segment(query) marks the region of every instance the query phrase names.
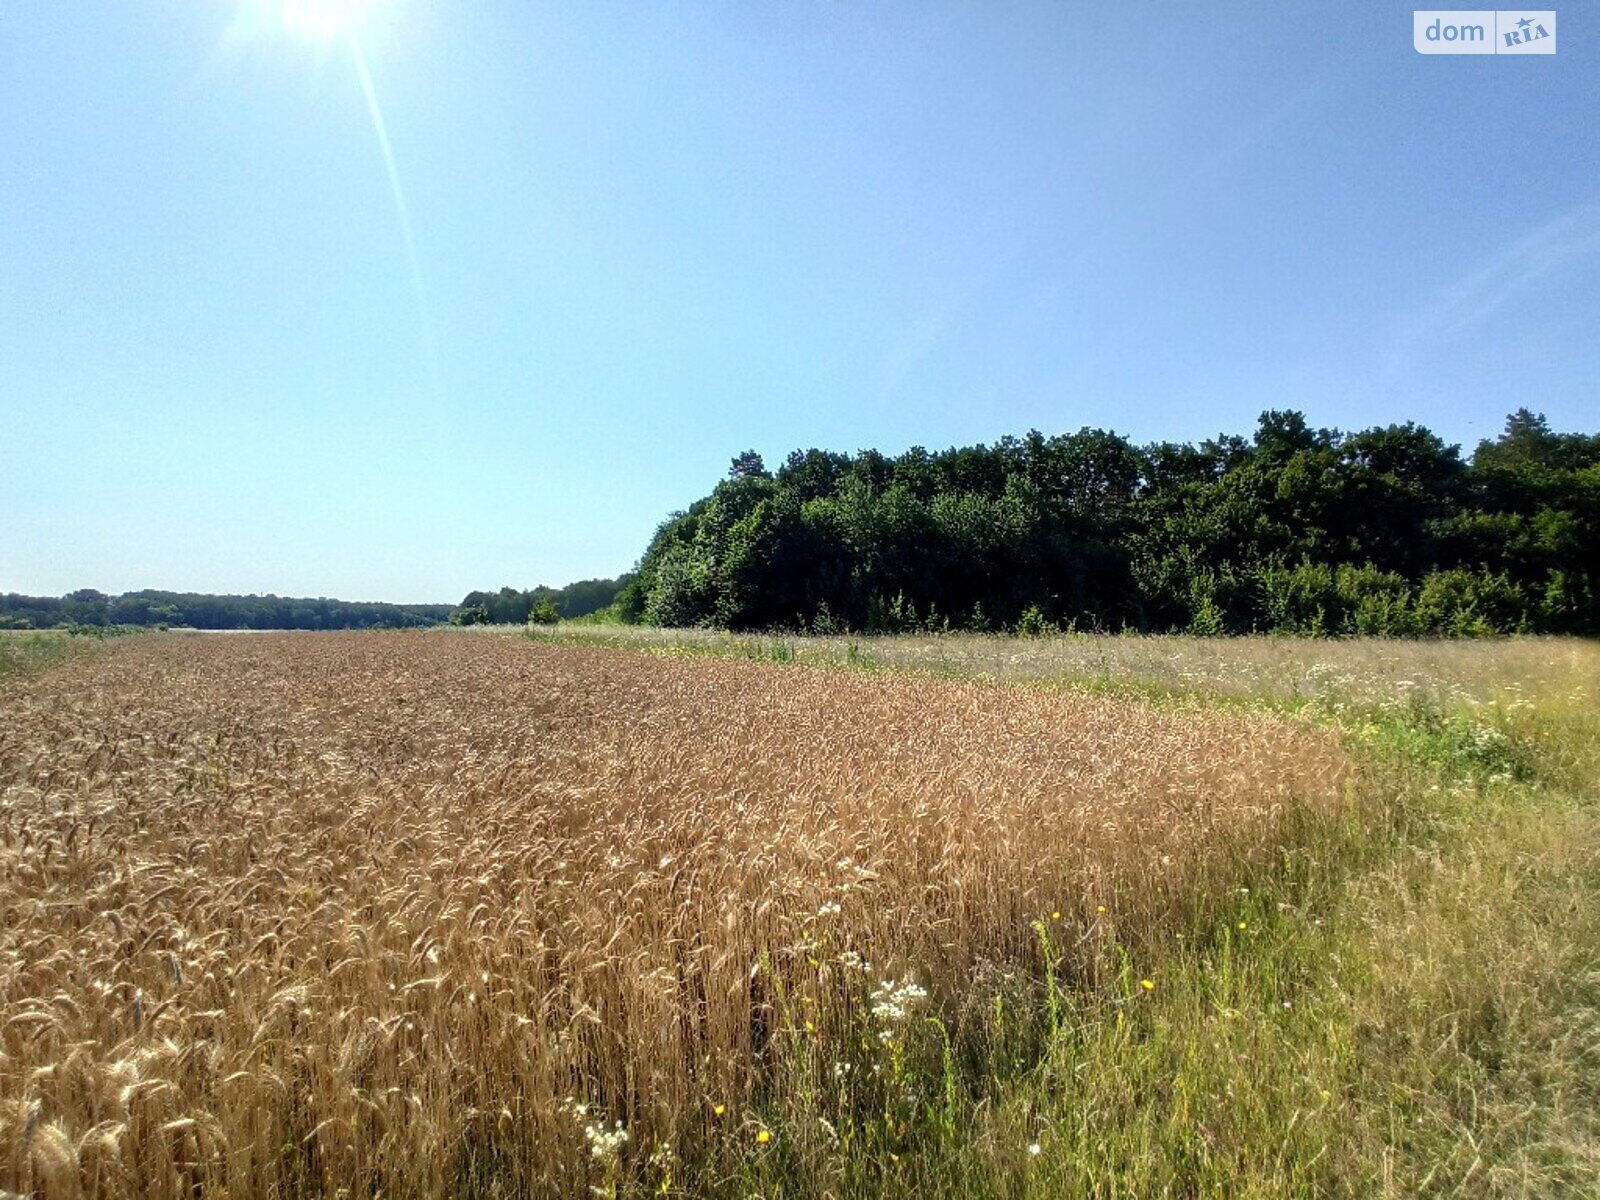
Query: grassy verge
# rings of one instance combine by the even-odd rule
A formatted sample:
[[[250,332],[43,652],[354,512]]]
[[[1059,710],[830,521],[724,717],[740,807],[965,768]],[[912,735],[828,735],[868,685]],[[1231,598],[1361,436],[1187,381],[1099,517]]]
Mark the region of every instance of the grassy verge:
[[[26,675],[47,668],[88,650],[90,646],[99,644],[97,640],[79,637],[56,631],[0,631],[0,679]]]
[[[887,1027],[868,1018],[829,1064],[797,1034],[790,1072],[729,1136],[717,1170],[687,1190],[766,1195],[1181,1196],[1590,1196],[1600,1189],[1600,817],[1592,803],[1600,774],[1600,719],[1589,702],[1600,674],[1600,650],[1584,643],[1536,641],[1487,645],[1111,639],[919,641],[769,638],[585,629],[546,636],[678,654],[732,655],[783,663],[985,674],[1266,706],[1337,727],[1364,764],[1368,804],[1294,831],[1276,868],[1240,887],[1234,905],[1143,947],[1134,973],[1109,911],[1092,947],[1098,968],[1058,979],[1051,914],[1039,914],[1042,989],[975,983],[974,1000],[993,1012],[985,1036],[962,1043],[972,1015],[918,1009]],[[659,1186],[669,1175],[646,1172],[639,1186]],[[794,1012],[789,1027],[804,1031],[813,1018]]]
[[[1597,964],[1600,941],[1600,830],[1581,793],[1569,790],[1568,751],[1537,708],[1520,712],[1513,735],[1491,724],[1419,724],[1400,713],[1369,714],[1357,732],[1374,776],[1393,798],[1388,828],[1316,832],[1292,851],[1301,868],[1241,895],[1237,920],[1208,939],[1170,950],[1146,1004],[1118,1007],[1118,997],[1075,997],[1073,1030],[1021,1086],[1003,1091],[956,1164],[956,1189],[1018,1195],[1591,1195],[1597,1182]],[[976,1147],[1008,1147],[1004,1157]]]

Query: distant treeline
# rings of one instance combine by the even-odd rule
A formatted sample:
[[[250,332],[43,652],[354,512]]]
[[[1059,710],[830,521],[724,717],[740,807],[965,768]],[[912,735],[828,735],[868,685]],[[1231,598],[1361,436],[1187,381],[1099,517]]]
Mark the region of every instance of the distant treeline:
[[[1298,411],[1265,412],[1253,436],[1138,446],[1113,433],[1090,429],[1054,438],[1039,433],[935,454],[917,447],[899,456],[797,450],[773,475],[754,451],[741,455],[711,494],[662,524],[616,605],[622,619],[665,625],[838,630],[1129,628],[1141,631],[1450,634],[1532,631],[1600,633],[1600,435],[1553,433],[1543,417],[1523,409],[1510,417],[1500,438],[1480,443],[1470,459],[1414,423],[1347,433],[1311,427]]]
[[[453,608],[447,604],[395,604],[380,602],[352,602],[333,599],[246,595],[217,595],[146,590],[110,596],[93,589],[82,589],[61,597],[36,597],[13,594],[0,595],[0,628],[50,628],[62,625],[113,626],[176,626],[206,629],[294,629],[305,630],[427,626],[447,620]]]
[[[0,629],[53,628],[61,626],[167,626],[206,629],[286,629],[303,630],[423,627],[458,619],[465,613],[498,623],[525,623],[536,605],[546,604],[559,619],[586,615],[612,605],[629,576],[618,579],[586,579],[559,589],[541,585],[525,592],[506,587],[497,592],[469,592],[460,605],[341,601],[337,599],[220,595],[145,590],[112,596],[93,589],[82,589],[60,597],[38,597],[15,594],[0,595]]]
[[[527,622],[536,607],[547,605],[557,618],[567,619],[588,615],[611,606],[631,576],[625,575],[618,579],[597,579],[581,580],[557,589],[543,585],[524,591],[503,587],[497,592],[474,591],[468,594],[455,611],[454,617],[459,623],[465,614],[496,624],[521,624]]]

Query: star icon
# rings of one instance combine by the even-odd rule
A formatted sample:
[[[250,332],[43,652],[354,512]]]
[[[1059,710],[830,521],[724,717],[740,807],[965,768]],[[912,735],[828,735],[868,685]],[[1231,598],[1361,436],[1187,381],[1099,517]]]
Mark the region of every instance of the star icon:
[[[1528,18],[1524,17],[1517,23],[1519,27],[1525,31],[1533,22]]]

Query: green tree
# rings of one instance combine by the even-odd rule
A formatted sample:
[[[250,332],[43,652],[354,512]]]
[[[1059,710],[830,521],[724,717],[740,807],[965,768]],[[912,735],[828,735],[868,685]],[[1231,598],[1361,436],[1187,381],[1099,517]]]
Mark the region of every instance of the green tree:
[[[490,624],[490,614],[488,608],[482,604],[473,604],[459,607],[452,611],[449,618],[449,623],[456,626],[485,625]]]

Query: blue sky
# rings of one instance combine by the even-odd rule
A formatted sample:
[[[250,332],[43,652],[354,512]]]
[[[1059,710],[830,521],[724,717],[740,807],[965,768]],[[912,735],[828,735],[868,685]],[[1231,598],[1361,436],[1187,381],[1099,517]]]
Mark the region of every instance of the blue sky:
[[[1562,429],[1600,430],[1600,26],[1594,6],[1561,8],[1555,57],[1419,56],[1411,46],[1412,9],[1388,4],[480,3],[370,0],[350,42],[294,27],[269,0],[9,4],[0,17],[0,592],[148,587],[450,602],[468,590],[615,574],[631,566],[662,516],[704,494],[746,446],[777,463],[790,448],[939,448],[1028,431],[1110,427],[1141,441],[1250,431],[1261,409],[1292,406],[1342,429],[1416,419],[1469,449],[1525,404]],[[360,75],[363,63],[390,142],[403,219]]]

